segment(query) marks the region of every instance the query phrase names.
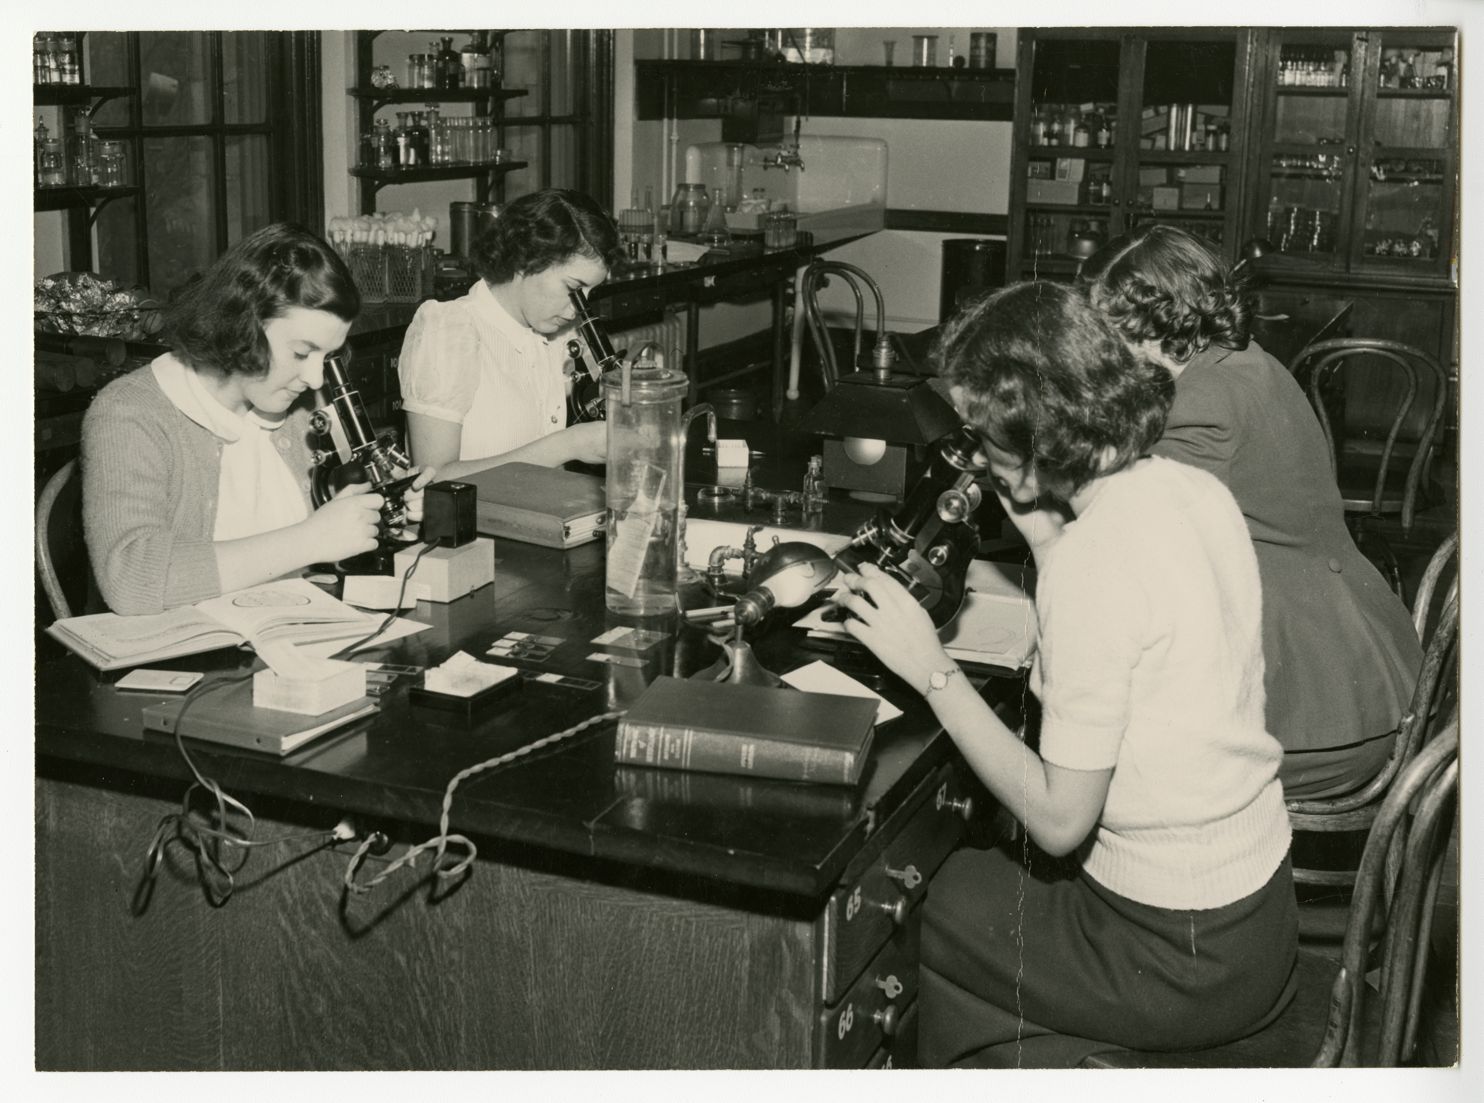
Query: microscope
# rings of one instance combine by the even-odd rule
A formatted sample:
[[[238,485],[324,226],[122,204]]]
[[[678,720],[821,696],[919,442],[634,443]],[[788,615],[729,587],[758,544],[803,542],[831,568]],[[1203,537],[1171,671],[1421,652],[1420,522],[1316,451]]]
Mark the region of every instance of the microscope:
[[[325,358],[323,391],[328,403],[311,415],[311,430],[333,447],[315,450],[310,475],[311,504],[318,509],[347,484],[366,483],[384,499],[378,533],[378,549],[339,564],[347,573],[391,573],[395,551],[416,541],[403,533],[409,519],[403,496],[417,478],[407,457],[388,436],[377,436],[359,392],[350,381],[344,356],[338,352]]]
[[[835,559],[853,570],[868,561],[899,581],[929,614],[935,626],[941,627],[955,616],[963,604],[968,567],[978,549],[979,537],[973,517],[983,498],[976,479],[988,469],[976,430],[962,426],[935,441],[928,465],[894,513],[883,507],[855,533],[850,544]]]
[[[615,353],[610,339],[604,328],[590,312],[584,293],[578,288],[569,291],[569,298],[575,310],[577,327],[582,340],[572,339],[567,342],[567,352],[577,369],[573,379],[573,388],[569,401],[570,419],[573,423],[603,420],[606,414],[602,385],[602,374],[620,368],[622,353]],[[590,365],[582,354],[584,344],[595,362]]]

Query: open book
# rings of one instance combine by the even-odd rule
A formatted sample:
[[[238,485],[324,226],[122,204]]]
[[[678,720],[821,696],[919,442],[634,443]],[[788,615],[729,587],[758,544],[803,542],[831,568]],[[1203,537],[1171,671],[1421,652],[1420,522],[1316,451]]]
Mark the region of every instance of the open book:
[[[159,614],[130,616],[108,613],[60,619],[47,628],[48,633],[100,670],[112,670],[248,642],[256,646],[343,641],[347,644],[372,632],[383,618],[359,612],[303,579],[287,579],[251,587]]]

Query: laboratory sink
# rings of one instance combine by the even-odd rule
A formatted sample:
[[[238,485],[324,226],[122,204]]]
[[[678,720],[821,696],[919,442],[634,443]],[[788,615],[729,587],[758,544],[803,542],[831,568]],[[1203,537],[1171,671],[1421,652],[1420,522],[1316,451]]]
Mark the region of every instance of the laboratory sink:
[[[832,135],[800,135],[798,142],[759,146],[751,144],[716,142],[699,143],[686,148],[685,182],[705,184],[710,198],[723,193],[729,206],[756,195],[767,199],[772,210],[786,208],[798,214],[798,229],[874,231],[883,228],[886,209],[888,146],[882,139]]]

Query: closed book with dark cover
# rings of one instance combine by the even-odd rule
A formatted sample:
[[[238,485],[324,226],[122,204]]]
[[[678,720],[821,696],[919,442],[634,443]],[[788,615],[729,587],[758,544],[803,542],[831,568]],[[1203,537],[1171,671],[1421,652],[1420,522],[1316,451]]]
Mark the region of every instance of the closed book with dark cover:
[[[850,785],[860,782],[874,734],[875,701],[862,698],[756,686],[679,679],[659,676],[619,720],[614,756],[620,763]]]
[[[600,535],[607,503],[603,481],[596,476],[514,461],[463,478],[476,487],[477,529],[482,533],[562,549],[593,541]]]
[[[252,681],[244,680],[219,689],[206,685],[190,698],[162,701],[142,709],[145,729],[174,734],[178,726],[181,736],[282,756],[324,734],[378,711],[377,703],[365,696],[330,711],[314,716],[253,706]]]

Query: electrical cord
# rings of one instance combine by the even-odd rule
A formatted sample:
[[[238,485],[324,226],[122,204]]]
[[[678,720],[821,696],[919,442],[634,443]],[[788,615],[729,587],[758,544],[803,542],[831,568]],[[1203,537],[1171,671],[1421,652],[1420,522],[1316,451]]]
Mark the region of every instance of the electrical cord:
[[[203,682],[187,693],[176,716],[174,735],[177,748],[195,780],[183,796],[180,811],[167,814],[158,823],[146,852],[145,866],[131,906],[132,914],[141,915],[148,908],[168,844],[179,841],[190,847],[194,855],[198,880],[211,906],[225,906],[235,890],[235,875],[243,868],[252,848],[302,841],[341,842],[353,837],[340,826],[328,831],[292,832],[265,839],[255,839],[256,821],[253,813],[244,803],[226,793],[215,779],[205,775],[187,750],[182,735],[184,717],[191,706],[207,694],[241,683],[257,673],[251,669],[229,677]],[[375,629],[336,653],[341,653],[360,647],[385,631],[399,613],[408,582],[423,557],[433,545],[425,545],[405,571],[394,608]],[[191,803],[198,793],[210,794],[215,809],[205,813],[194,810]],[[234,814],[246,821],[240,825],[232,824]]]
[[[344,885],[351,894],[364,895],[403,866],[415,868],[417,858],[430,849],[435,850],[433,875],[446,882],[463,875],[477,857],[477,846],[466,835],[449,833],[450,813],[455,791],[461,783],[479,774],[498,769],[534,752],[572,737],[589,728],[623,716],[626,710],[619,709],[596,714],[564,730],[548,735],[501,755],[462,770],[449,781],[443,796],[438,834],[410,848],[377,875],[363,882],[357,880],[357,872],[365,857],[379,842],[373,835],[365,838],[350,859],[344,877]],[[462,847],[465,852],[464,857],[447,868],[441,864],[450,843]]]
[[[399,615],[406,592],[408,583],[423,558],[435,545],[431,543],[425,543],[415,557],[402,578],[397,597],[392,609],[372,631],[336,651],[335,655],[348,655],[373,640],[384,632]]]
[[[255,671],[249,670],[230,677],[202,683],[187,694],[176,717],[174,735],[176,747],[195,780],[183,795],[180,811],[167,814],[158,823],[146,853],[145,866],[131,906],[132,914],[142,915],[147,908],[169,843],[182,842],[193,852],[199,881],[210,905],[222,907],[233,895],[236,874],[247,860],[251,848],[300,841],[340,841],[342,836],[339,830],[286,833],[266,839],[255,839],[256,821],[250,808],[225,792],[215,779],[204,774],[186,747],[182,734],[184,716],[192,704],[209,694],[250,679]],[[214,807],[205,813],[192,807],[197,794],[209,794]],[[246,822],[233,824],[232,816],[239,816]]]

